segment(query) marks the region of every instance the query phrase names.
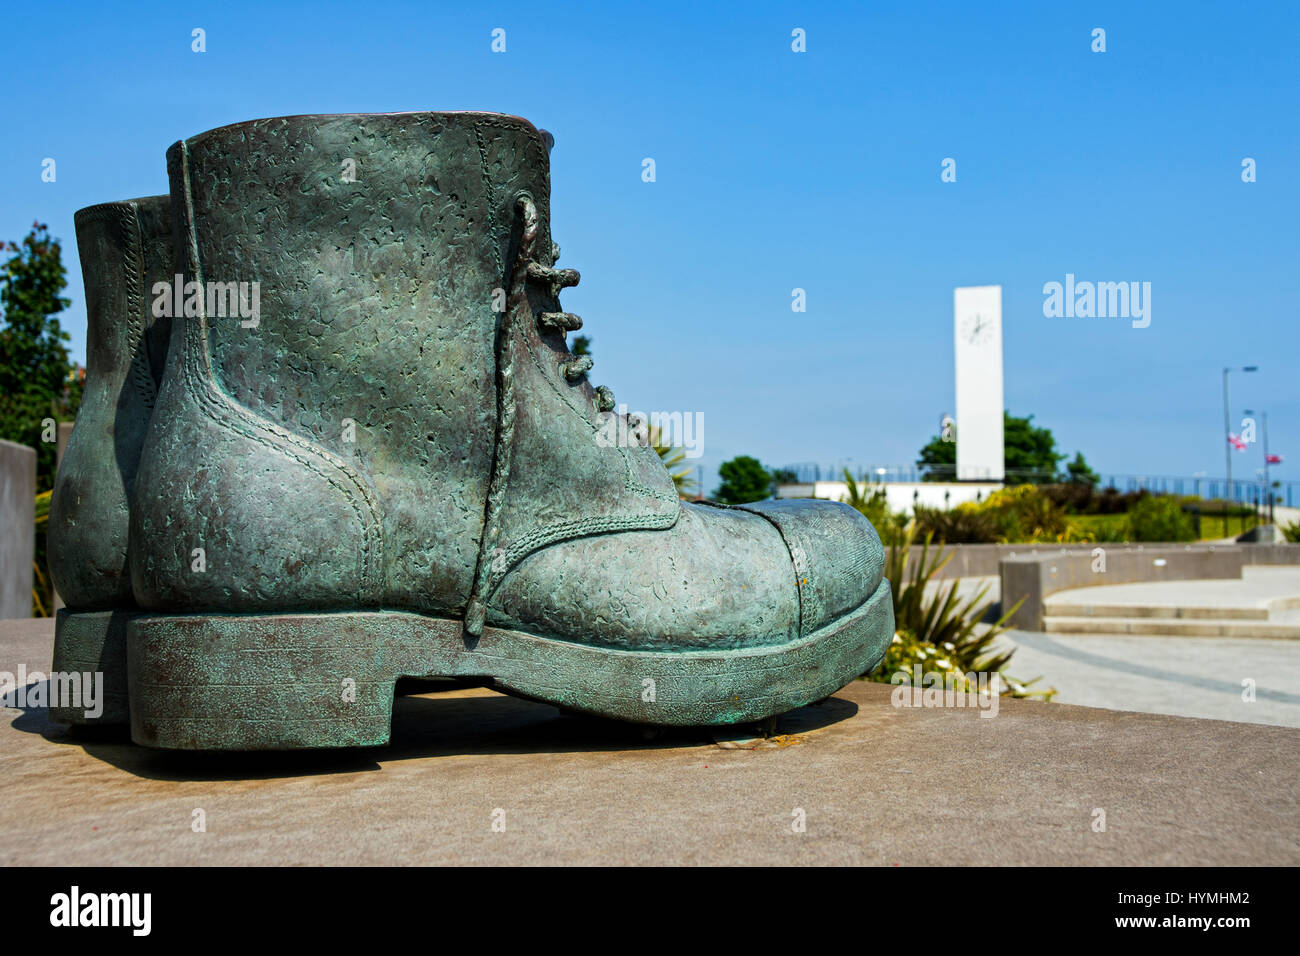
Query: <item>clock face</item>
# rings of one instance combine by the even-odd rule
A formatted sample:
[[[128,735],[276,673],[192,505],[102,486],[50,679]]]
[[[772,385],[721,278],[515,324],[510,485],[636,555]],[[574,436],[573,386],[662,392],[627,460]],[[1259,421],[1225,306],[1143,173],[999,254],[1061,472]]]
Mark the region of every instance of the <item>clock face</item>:
[[[993,335],[993,323],[990,317],[977,313],[965,319],[962,328],[962,334],[971,345],[983,345],[992,341]]]

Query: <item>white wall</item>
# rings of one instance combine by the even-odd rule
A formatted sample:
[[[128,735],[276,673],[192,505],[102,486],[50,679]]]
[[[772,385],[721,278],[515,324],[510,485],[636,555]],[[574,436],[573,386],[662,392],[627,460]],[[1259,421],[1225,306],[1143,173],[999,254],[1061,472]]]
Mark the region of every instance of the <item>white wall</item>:
[[[914,502],[926,507],[939,508],[950,508],[965,502],[987,499],[989,494],[1004,487],[1002,483],[889,482],[882,485],[859,483],[859,489],[868,494],[883,486],[889,510],[911,513]],[[844,481],[819,481],[810,483],[778,485],[776,498],[817,498],[840,501],[847,497],[848,487]]]

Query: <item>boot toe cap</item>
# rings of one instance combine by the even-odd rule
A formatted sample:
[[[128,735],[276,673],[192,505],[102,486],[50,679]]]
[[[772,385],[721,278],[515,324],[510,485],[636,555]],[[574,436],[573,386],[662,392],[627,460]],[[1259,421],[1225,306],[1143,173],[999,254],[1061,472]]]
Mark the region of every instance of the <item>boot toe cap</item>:
[[[506,576],[488,603],[489,624],[566,640],[632,650],[732,649],[780,644],[808,635],[858,608],[875,593],[883,577],[884,552],[874,528],[860,513],[840,503],[807,499],[764,502],[738,507],[685,504],[671,529],[598,535],[553,544],[524,558]]]
[[[765,517],[777,527],[788,546],[794,567],[801,608],[801,631],[805,636],[859,606],[874,594],[883,579],[885,552],[879,536],[869,520],[856,510],[842,503],[811,499],[780,499],[741,506],[746,510]]]

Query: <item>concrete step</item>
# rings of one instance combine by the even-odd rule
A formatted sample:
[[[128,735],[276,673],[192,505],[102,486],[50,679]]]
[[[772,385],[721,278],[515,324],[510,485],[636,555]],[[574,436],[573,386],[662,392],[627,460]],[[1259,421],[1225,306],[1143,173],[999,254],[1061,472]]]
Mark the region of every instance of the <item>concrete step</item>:
[[[1049,617],[1157,618],[1165,619],[1226,620],[1269,620],[1269,608],[1262,606],[1195,606],[1058,603],[1049,601],[1044,604],[1044,616]]]
[[[1201,619],[1157,617],[1065,616],[1051,615],[1043,618],[1044,631],[1056,633],[1091,634],[1118,634],[1197,637],[1267,638],[1300,640],[1300,624],[1293,621],[1277,622],[1249,619]]]

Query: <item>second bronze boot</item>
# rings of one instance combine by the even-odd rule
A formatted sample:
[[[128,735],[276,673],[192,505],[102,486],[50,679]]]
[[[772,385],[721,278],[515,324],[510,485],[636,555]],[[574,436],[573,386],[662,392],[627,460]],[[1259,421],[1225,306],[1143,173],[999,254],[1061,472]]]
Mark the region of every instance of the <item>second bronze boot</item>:
[[[82,705],[52,706],[51,719],[72,724],[127,723],[126,622],[136,611],[128,567],[128,510],[145,434],[154,407],[165,358],[171,320],[153,316],[153,285],[173,280],[169,197],[158,196],[91,206],[76,213],[75,224],[85,286],[87,318],[87,367],[82,403],[56,474],[50,506],[48,549],[51,578],[66,606],[57,613],[52,670],[61,674],[102,674],[104,697],[102,711],[95,717]]]

